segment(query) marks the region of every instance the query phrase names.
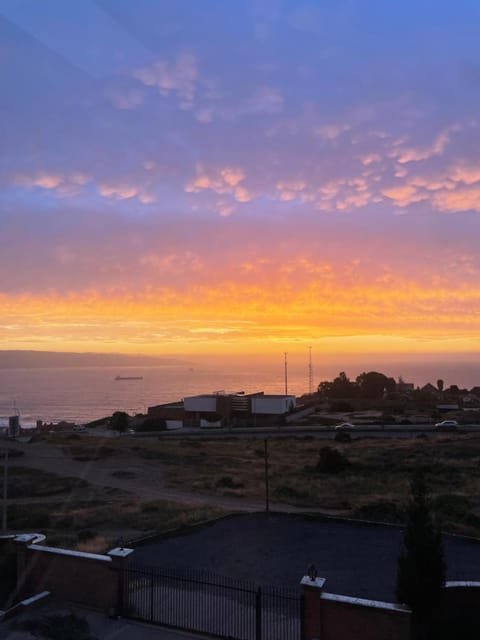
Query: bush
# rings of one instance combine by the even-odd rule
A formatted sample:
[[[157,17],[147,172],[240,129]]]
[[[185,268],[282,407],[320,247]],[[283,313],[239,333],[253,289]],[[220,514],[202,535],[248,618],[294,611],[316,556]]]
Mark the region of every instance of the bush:
[[[25,627],[36,636],[40,636],[49,640],[94,640],[90,632],[89,625],[86,619],[77,615],[74,612],[66,615],[56,614],[45,616],[41,619],[25,623]]]
[[[148,432],[149,431],[162,431],[166,430],[166,421],[161,418],[148,418],[138,427],[138,431]]]
[[[348,467],[349,463],[348,459],[339,451],[328,446],[320,449],[319,458],[316,467],[316,471],[323,473],[328,473],[333,474],[338,473],[344,470]]]
[[[304,499],[309,497],[307,492],[288,485],[279,485],[274,491],[275,498],[280,500],[285,499],[285,500],[294,499]]]
[[[244,483],[235,481],[231,476],[223,476],[217,480],[215,484],[215,488],[244,488]]]
[[[98,535],[98,532],[90,529],[82,529],[77,533],[77,537],[79,542],[85,542],[94,538]]]
[[[355,411],[351,404],[345,401],[338,401],[334,402],[330,405],[329,410],[333,412],[351,412]]]
[[[342,431],[337,431],[335,434],[334,439],[336,442],[345,443],[351,442],[352,439],[351,436],[348,432]]]
[[[390,501],[383,500],[379,500],[361,506],[354,511],[354,515],[356,518],[381,522],[394,523],[399,523],[404,521],[404,513],[396,504]]]

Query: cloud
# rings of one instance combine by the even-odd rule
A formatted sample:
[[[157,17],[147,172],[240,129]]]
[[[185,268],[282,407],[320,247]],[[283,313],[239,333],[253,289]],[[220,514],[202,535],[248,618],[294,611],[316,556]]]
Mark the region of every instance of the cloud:
[[[159,91],[162,95],[167,96],[172,92],[179,96],[181,108],[190,109],[192,106],[196,91],[196,87],[198,76],[197,60],[192,54],[184,53],[178,56],[172,63],[165,60],[159,60],[148,66],[136,70],[133,75],[145,85],[157,87]]]
[[[405,164],[411,162],[416,162],[429,159],[434,156],[442,155],[450,141],[451,133],[459,131],[460,127],[455,124],[439,132],[435,137],[431,145],[418,148],[403,146],[403,140],[397,141],[397,145],[394,149],[390,151],[389,156],[396,159],[401,164]]]
[[[276,188],[280,195],[280,200],[285,201],[291,201],[296,199],[306,187],[306,182],[299,180],[288,180],[284,181],[281,181],[276,184]]]
[[[461,182],[465,184],[470,185],[480,181],[480,167],[477,163],[470,166],[463,164],[462,165],[458,165],[452,168],[450,175],[451,179],[457,182]]]
[[[332,123],[319,126],[314,129],[314,133],[329,140],[333,140],[337,138],[342,134],[350,130],[350,124]]]
[[[144,90],[136,89],[124,90],[126,91],[114,90],[107,91],[107,95],[113,105],[118,109],[127,110],[133,109],[143,103],[145,96]]]
[[[196,170],[197,176],[185,186],[186,193],[197,193],[206,190],[211,190],[218,194],[230,194],[238,203],[245,203],[250,201],[253,197],[244,185],[239,184],[244,181],[246,176],[244,170],[238,167],[230,166],[211,169],[206,169],[200,164],[196,164]],[[223,203],[218,210],[221,216],[229,215],[234,211]]]
[[[19,175],[15,177],[14,181],[17,185],[28,188],[37,187],[48,190],[55,189],[64,182],[64,178],[56,174],[52,174],[44,172],[40,172],[33,176]]]
[[[464,188],[457,188],[452,191],[444,191],[433,194],[433,205],[438,209],[444,212],[455,213],[453,212],[473,211],[480,212],[480,186],[476,187]]]
[[[379,162],[381,159],[380,155],[376,153],[369,153],[360,157],[360,159],[361,163],[365,166],[369,166],[373,163]]]
[[[427,199],[427,195],[419,193],[416,188],[407,184],[406,184],[382,190],[382,194],[390,199],[394,200],[395,204],[400,207],[405,207],[411,204]]]
[[[135,186],[130,183],[120,183],[102,182],[97,185],[98,192],[104,197],[110,199],[127,200],[132,198],[136,198],[143,204],[150,204],[156,201],[155,197],[144,189],[140,187]]]

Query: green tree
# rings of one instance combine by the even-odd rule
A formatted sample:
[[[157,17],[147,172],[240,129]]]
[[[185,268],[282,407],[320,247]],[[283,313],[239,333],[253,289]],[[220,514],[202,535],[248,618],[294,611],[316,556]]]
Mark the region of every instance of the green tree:
[[[437,387],[440,392],[443,392],[444,388],[444,381],[442,379],[438,379],[437,382]]]
[[[110,428],[117,431],[124,432],[128,428],[129,422],[129,416],[126,412],[120,411],[115,411],[110,419]]]
[[[406,522],[402,549],[398,559],[398,567],[396,585],[396,591],[397,599],[411,608],[413,613],[414,631],[414,637],[419,638],[425,637],[425,630],[440,602],[442,592],[445,582],[446,569],[445,565],[441,533],[434,520],[423,474],[417,472],[411,482],[411,495],[406,514]]]

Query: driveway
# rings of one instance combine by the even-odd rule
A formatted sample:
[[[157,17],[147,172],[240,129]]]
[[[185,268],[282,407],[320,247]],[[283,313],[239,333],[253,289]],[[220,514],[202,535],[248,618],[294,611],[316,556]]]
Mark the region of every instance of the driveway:
[[[402,535],[399,527],[330,520],[320,521],[298,515],[254,513],[234,515],[200,527],[180,536],[164,537],[137,548],[132,556],[132,562],[166,568],[199,569],[265,584],[297,586],[311,563],[316,565],[319,576],[326,578],[325,591],[339,594],[385,601],[395,601],[395,582],[398,556]],[[444,541],[448,580],[480,580],[480,542],[455,536],[444,535]]]

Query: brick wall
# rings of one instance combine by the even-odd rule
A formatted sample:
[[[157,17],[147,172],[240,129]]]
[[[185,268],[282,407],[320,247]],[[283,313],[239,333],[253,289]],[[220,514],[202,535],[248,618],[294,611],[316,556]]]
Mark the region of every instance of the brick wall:
[[[322,594],[320,612],[321,640],[408,640],[410,636],[410,612],[389,603],[374,603],[369,601],[326,594]]]
[[[368,600],[323,592],[324,578],[310,578],[305,576],[302,581],[304,600],[304,634],[305,640],[410,640],[410,622],[411,612],[405,607],[391,603]]]
[[[109,556],[68,551],[35,545],[23,546],[18,549],[17,560],[17,599],[25,598],[45,590],[50,592],[53,597],[106,611],[116,608],[119,590],[120,569],[121,565],[118,560]]]

